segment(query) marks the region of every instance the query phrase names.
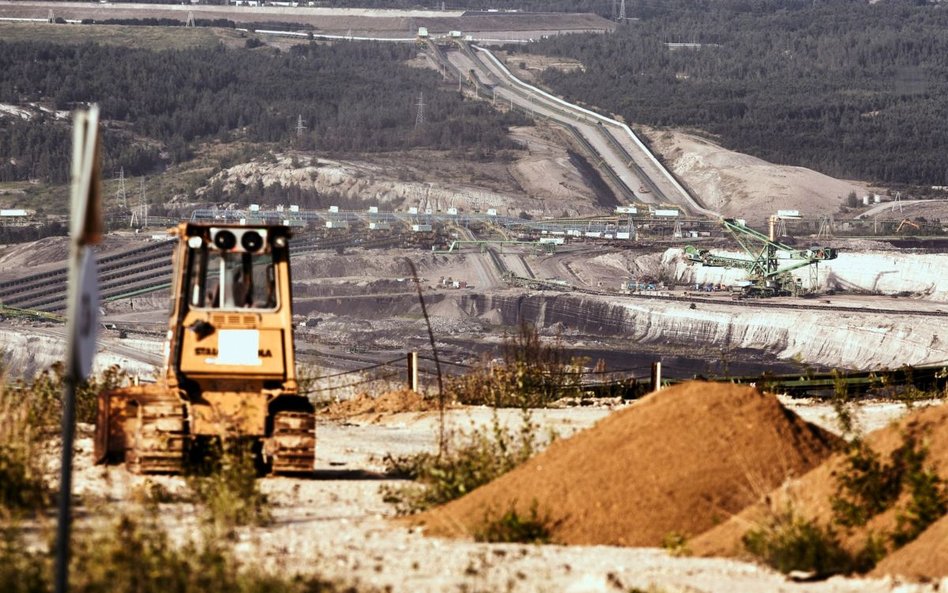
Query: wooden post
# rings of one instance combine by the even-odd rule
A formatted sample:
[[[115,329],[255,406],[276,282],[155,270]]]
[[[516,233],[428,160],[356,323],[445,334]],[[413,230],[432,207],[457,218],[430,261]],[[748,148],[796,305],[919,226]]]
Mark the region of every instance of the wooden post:
[[[662,362],[658,361],[651,364],[651,387],[653,392],[661,389],[661,363]]]
[[[408,369],[408,389],[415,392],[419,392],[418,369],[418,353],[413,351],[408,353],[407,357]]]

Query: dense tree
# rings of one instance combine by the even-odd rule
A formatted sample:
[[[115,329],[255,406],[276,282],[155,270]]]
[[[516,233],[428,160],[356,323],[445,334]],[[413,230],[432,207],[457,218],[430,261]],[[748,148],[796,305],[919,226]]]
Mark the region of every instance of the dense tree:
[[[777,162],[811,167],[832,175],[877,181],[935,185],[948,185],[948,11],[936,6],[894,1],[871,4],[849,0],[827,0],[819,3],[769,0],[671,0],[661,3],[630,2],[630,13],[642,19],[619,27],[615,34],[600,36],[576,35],[551,38],[514,51],[528,51],[572,57],[585,64],[585,72],[546,71],[544,81],[559,92],[646,125],[697,128],[713,135],[727,146]],[[685,47],[668,43],[700,44]]]
[[[275,142],[328,152],[396,151],[417,147],[468,150],[481,154],[515,146],[507,139],[507,125],[525,123],[521,116],[500,114],[483,103],[463,100],[457,93],[439,86],[440,77],[432,71],[409,67],[404,63],[416,54],[414,46],[376,43],[307,44],[283,53],[270,49],[195,49],[156,51],[90,44],[58,45],[47,42],[0,43],[0,103],[60,110],[98,101],[106,123],[107,171],[123,167],[132,175],[150,172],[166,161],[181,161],[190,158],[196,142],[238,136],[257,142]],[[66,180],[69,145],[68,123],[42,114],[29,121],[0,116],[0,180],[37,178],[60,182]],[[425,93],[426,124],[420,129],[415,128],[415,104],[421,91]],[[299,138],[295,127],[301,115],[307,132]]]

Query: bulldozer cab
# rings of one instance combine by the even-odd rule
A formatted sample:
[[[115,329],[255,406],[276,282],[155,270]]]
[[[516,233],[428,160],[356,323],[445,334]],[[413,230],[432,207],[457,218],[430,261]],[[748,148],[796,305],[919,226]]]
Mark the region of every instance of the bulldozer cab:
[[[169,329],[172,337],[168,363],[168,379],[195,395],[194,382],[213,378],[241,377],[263,381],[271,388],[279,387],[282,394],[295,390],[292,332],[291,299],[288,254],[289,228],[280,226],[214,226],[183,224],[177,229],[181,236],[177,256],[181,265],[175,265],[176,279],[175,295]]]

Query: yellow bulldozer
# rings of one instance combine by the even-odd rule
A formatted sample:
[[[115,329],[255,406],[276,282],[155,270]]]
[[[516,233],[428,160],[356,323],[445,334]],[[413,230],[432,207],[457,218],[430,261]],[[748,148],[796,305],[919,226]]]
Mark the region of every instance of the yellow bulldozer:
[[[185,222],[170,231],[178,238],[174,253],[170,314],[163,374],[156,383],[125,387],[99,395],[94,454],[98,463],[123,462],[135,473],[177,473],[181,471],[190,450],[203,441],[241,439],[251,442],[262,470],[285,474],[312,472],[314,465],[316,440],[314,410],[310,400],[299,392],[295,368],[289,254],[290,228],[274,225],[197,224]]]

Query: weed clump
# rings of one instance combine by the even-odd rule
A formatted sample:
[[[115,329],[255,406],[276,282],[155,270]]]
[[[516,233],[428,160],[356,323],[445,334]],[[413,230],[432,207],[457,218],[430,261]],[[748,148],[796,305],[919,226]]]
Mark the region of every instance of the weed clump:
[[[499,517],[492,517],[490,512],[485,513],[483,526],[474,533],[475,541],[495,543],[518,543],[547,544],[551,542],[551,537],[554,526],[552,521],[548,515],[540,515],[538,508],[538,502],[534,500],[527,515],[521,516],[513,504]]]
[[[579,396],[582,392],[582,370],[586,359],[568,358],[561,343],[557,340],[550,344],[544,343],[535,327],[523,322],[515,334],[506,338],[502,348],[502,364],[484,364],[459,377],[449,379],[446,387],[449,397],[462,404],[477,405],[489,405],[495,407],[543,407],[560,398]]]
[[[62,396],[66,373],[65,365],[56,362],[48,369],[41,372],[30,381],[19,380],[11,388],[20,393],[29,403],[29,421],[33,427],[59,427],[62,411]],[[76,386],[75,397],[76,422],[94,423],[97,415],[97,400],[99,393],[116,389],[128,383],[128,376],[119,366],[113,365],[98,375],[93,376],[81,382]]]
[[[539,427],[532,421],[528,410],[524,410],[521,428],[517,434],[512,434],[501,423],[495,412],[490,429],[473,430],[458,437],[447,443],[444,450],[437,453],[422,453],[396,458],[389,456],[385,460],[390,474],[414,480],[416,484],[400,487],[387,487],[383,489],[386,502],[394,504],[399,514],[409,514],[422,511],[461,497],[516,467],[531,457],[540,447]]]
[[[194,500],[202,506],[205,512],[204,520],[219,532],[228,533],[238,526],[267,524],[270,518],[267,496],[259,490],[254,451],[247,443],[238,440],[210,443],[197,454],[191,464],[187,483]]]
[[[774,514],[767,523],[749,531],[742,538],[743,544],[748,551],[782,573],[800,571],[812,573],[819,577],[842,573],[863,572],[871,569],[881,556],[877,542],[872,539],[864,551],[854,556],[845,549],[832,529],[822,527],[813,521],[803,519],[789,507],[782,512]]]
[[[30,402],[12,390],[5,384],[0,384],[0,512],[15,514],[22,511],[39,509],[47,505],[51,498],[49,489],[43,477],[44,469],[34,426],[30,418]]]
[[[171,591],[215,591],[223,593],[331,593],[352,590],[315,576],[287,576],[273,574],[243,563],[227,542],[208,534],[199,539],[191,539],[178,546],[155,514],[144,512],[120,515],[92,530],[79,530],[74,534],[70,573],[70,591],[77,593],[98,593],[108,591],[133,591],[137,593],[163,593]],[[52,591],[53,555],[51,550],[27,545],[23,531],[8,527],[0,535],[0,591],[7,593],[47,593]]]

